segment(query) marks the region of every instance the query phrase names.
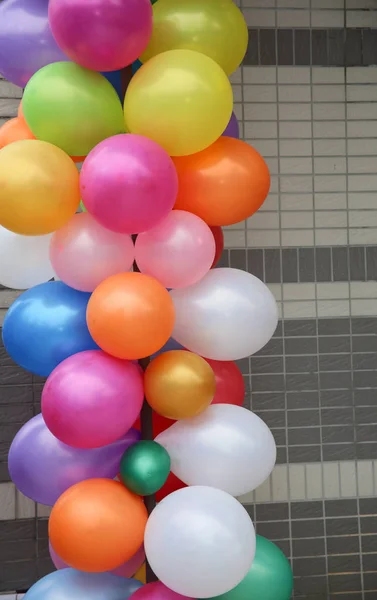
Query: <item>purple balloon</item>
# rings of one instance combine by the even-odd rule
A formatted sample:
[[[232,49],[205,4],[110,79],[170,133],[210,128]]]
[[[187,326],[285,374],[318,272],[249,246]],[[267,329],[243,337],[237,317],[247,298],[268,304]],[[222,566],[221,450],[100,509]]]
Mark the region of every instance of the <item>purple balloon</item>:
[[[51,63],[69,60],[58,46],[51,32],[48,19],[48,0],[6,0],[0,3],[0,72],[6,79],[23,88],[35,72]]]
[[[11,446],[8,459],[8,466],[11,478],[19,490],[26,496],[39,503],[52,506],[63,492],[73,485],[84,480],[94,478],[105,478],[114,479],[119,472],[120,460],[125,450],[140,439],[140,433],[133,428],[119,440],[107,446],[94,449],[77,449],[66,445],[58,440],[48,429],[40,413],[26,423],[17,434]]]
[[[223,134],[222,135],[224,136],[233,138],[238,139],[240,138],[239,125],[238,120],[233,111],[229,122]]]

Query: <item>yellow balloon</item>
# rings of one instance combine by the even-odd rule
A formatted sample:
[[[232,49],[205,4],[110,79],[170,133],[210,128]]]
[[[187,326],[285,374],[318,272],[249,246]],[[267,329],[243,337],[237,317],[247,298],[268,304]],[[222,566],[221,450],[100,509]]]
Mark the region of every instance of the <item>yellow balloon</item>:
[[[47,142],[36,140],[23,140],[7,146],[0,151],[0,225],[13,232],[25,235],[41,235],[50,233],[60,228],[75,214],[80,202],[79,173],[72,159],[59,148]]]
[[[124,104],[126,127],[132,133],[148,137],[158,143],[172,156],[183,156],[196,153],[208,147],[222,135],[229,121],[233,106],[233,96],[230,82],[222,69],[210,58],[200,53],[190,50],[172,50],[155,56],[139,69],[131,81],[127,91]]]
[[[147,48],[140,58],[143,63],[160,53],[175,49],[188,49],[200,52],[210,57],[222,67],[227,75],[233,73],[241,63],[247,51],[248,39],[248,29],[244,17],[238,7],[231,0],[164,0],[156,3],[153,8],[153,33]]]
[[[144,381],[146,398],[152,409],[164,417],[175,420],[188,418],[198,415],[210,405],[214,397],[216,386],[214,372],[205,359],[191,352],[182,350],[176,350],[164,353],[153,359],[145,371]]]
[[[141,566],[133,577],[135,579],[139,581],[144,584],[146,584],[146,563],[142,563],[144,564]]]

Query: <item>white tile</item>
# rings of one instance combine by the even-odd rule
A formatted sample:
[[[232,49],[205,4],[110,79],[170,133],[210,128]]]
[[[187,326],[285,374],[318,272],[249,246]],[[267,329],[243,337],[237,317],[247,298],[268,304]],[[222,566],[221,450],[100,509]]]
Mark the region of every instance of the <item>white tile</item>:
[[[290,158],[280,158],[280,170],[281,174],[292,174],[290,175],[311,174],[312,172],[312,158],[298,157],[294,157]]]
[[[265,201],[262,205],[259,210],[259,212],[270,211],[277,212],[279,209],[279,200],[277,195],[275,194],[269,194],[269,195]]]
[[[337,85],[313,85],[313,102],[345,102],[345,90],[343,85],[335,84]]]
[[[373,495],[373,461],[359,461],[357,464],[356,469],[358,489],[358,493],[360,497],[365,497]]]
[[[300,231],[296,230],[284,230],[281,234],[281,242],[282,246],[286,247],[299,246],[306,247],[310,247],[314,245],[314,230],[304,230]]]
[[[352,245],[376,244],[377,236],[377,228],[362,229],[353,228],[349,230],[349,243]]]
[[[347,105],[347,118],[350,120],[377,120],[377,107],[376,103],[370,102],[352,103],[348,102]]]
[[[312,229],[314,224],[313,221],[313,213],[301,211],[302,212],[288,212],[281,212],[281,225],[282,229]]]
[[[336,122],[321,121],[313,122],[313,137],[322,139],[331,138],[344,138],[346,135],[346,127],[345,122],[340,121]]]
[[[272,498],[273,502],[283,502],[287,501],[289,497],[288,482],[288,465],[276,465],[273,471],[271,476]]]
[[[243,78],[244,84],[276,84],[276,67],[272,66],[268,67],[245,66],[243,69]]]
[[[349,156],[369,156],[369,155],[377,157],[377,139],[349,139],[347,148]]]
[[[30,499],[24,496],[20,491],[16,490],[16,519],[28,518],[32,518],[36,516],[36,504]]]
[[[299,318],[313,318],[317,317],[316,304],[314,300],[312,301],[288,301],[284,302],[283,306],[283,310],[284,318],[288,319]]]
[[[241,248],[245,247],[246,243],[245,235],[245,231],[234,231],[224,230],[224,243],[226,248]]]
[[[316,463],[307,463],[306,466],[306,476],[307,498],[309,500],[322,499],[323,497],[322,464]]]
[[[278,94],[279,102],[311,102],[311,90],[309,85],[278,85]]]
[[[310,0],[277,0],[277,7],[280,8],[296,8],[305,9],[309,8],[310,4]]]
[[[377,101],[377,85],[358,85],[354,84],[352,85],[347,85],[346,89],[347,97],[348,102],[355,102],[366,101],[373,102]],[[369,68],[366,70],[369,71]]]
[[[350,10],[346,12],[347,18],[347,28],[377,28],[377,11],[362,11],[358,10],[352,11]]]
[[[339,498],[340,494],[340,487],[339,468],[338,463],[323,462],[323,472],[324,494],[325,499]]]
[[[37,507],[37,516],[43,518],[48,518],[50,515],[52,508],[52,507],[40,504],[38,504]]]
[[[269,477],[264,483],[255,490],[255,502],[268,502],[272,500],[272,496],[271,481]]]
[[[318,209],[315,213],[315,228],[343,228],[347,227],[348,220],[347,215],[347,211],[332,211],[328,210],[324,211],[318,211]]]
[[[356,497],[357,493],[356,466],[354,461],[342,461],[339,463],[340,477],[340,496],[344,498]]]
[[[10,482],[0,483],[0,520],[12,520],[16,518],[16,513],[15,488],[14,484]]]
[[[244,85],[243,94],[244,102],[256,103],[260,102],[277,103],[277,91],[275,86],[269,85]]]
[[[329,211],[333,210],[346,209],[347,207],[347,197],[346,193],[337,193],[330,192],[326,193],[316,193],[314,197],[315,210],[324,210]]]
[[[310,12],[306,10],[281,10],[277,12],[277,26],[282,28],[293,27],[293,28],[308,27],[310,26]]]
[[[254,230],[247,232],[247,243],[248,247],[260,248],[267,247],[276,247],[280,245],[280,235],[279,231],[273,230],[265,231],[267,230],[261,231]]]
[[[328,157],[324,158],[320,157],[316,157],[314,160],[314,170],[316,174],[335,174],[339,173],[341,174],[347,172],[347,162],[345,157]]]
[[[282,288],[281,284],[268,284],[267,286],[277,301],[281,301],[282,299]]]
[[[279,135],[280,139],[296,139],[305,138],[310,139],[312,135],[312,122],[299,121],[301,122],[279,122],[278,126],[279,128]]]
[[[349,121],[347,124],[347,133],[349,138],[377,138],[377,121]]]
[[[277,140],[262,140],[264,139],[259,140],[255,139],[252,144],[255,149],[265,158],[274,157],[278,156],[278,144]]]
[[[360,10],[365,8],[372,9],[376,9],[376,5],[375,0],[346,0],[346,8],[349,9],[356,9]]]
[[[373,174],[376,170],[377,157],[373,156],[368,157],[367,155],[363,157],[349,157],[348,162],[348,172],[351,174],[356,174],[360,173]]]
[[[349,295],[349,284],[345,282],[332,282],[328,283],[320,282],[316,284],[317,292],[317,298],[320,300],[333,299],[331,300],[344,299],[348,299]]]
[[[344,0],[312,0],[311,5],[312,9],[315,8],[336,9],[343,9],[344,7]]]
[[[344,72],[344,68],[340,67],[312,67],[312,80],[313,84],[344,84],[345,79]]]
[[[257,212],[247,221],[247,229],[255,229],[259,230],[264,229],[279,229],[279,214],[275,213]]]
[[[314,180],[314,192],[342,192],[346,191],[347,180],[345,175],[315,175]]]
[[[366,193],[367,192],[362,193],[356,192],[358,193],[348,193],[348,199],[349,209],[361,210],[364,209],[371,209],[376,210],[376,196],[374,192]]]
[[[291,500],[306,500],[306,488],[305,465],[299,464],[291,464],[288,471],[289,479],[290,496]]]
[[[312,156],[312,140],[308,139],[297,139],[295,140],[281,140],[279,145],[280,149],[280,157],[288,156],[292,157],[297,156]]]
[[[291,175],[293,176],[280,176],[280,191],[284,193],[303,192],[308,192],[312,191],[313,184],[313,180],[312,176],[297,175],[297,176]]]
[[[315,283],[287,283],[283,285],[283,297],[284,301],[297,300],[313,300],[315,297]]]
[[[276,122],[271,122],[262,121],[258,122],[244,122],[244,132],[246,140],[252,144],[253,139],[257,138],[262,139],[271,139],[276,140],[278,133],[278,127]]]
[[[346,317],[350,315],[350,302],[347,300],[319,300],[317,303],[317,315],[319,318],[332,317]]]
[[[314,156],[346,156],[346,139],[324,139],[326,140],[315,139],[313,142],[313,146]]]
[[[363,298],[368,299],[368,298],[377,299],[377,281],[368,281],[366,282],[350,282],[350,286],[351,296],[352,299],[359,299]]]
[[[270,27],[274,28],[276,24],[275,14],[275,10],[254,9],[244,8],[243,13],[246,21],[249,27]]]
[[[233,92],[233,99],[234,103],[242,103],[243,99],[243,93],[242,86],[238,84],[232,86]]]
[[[277,68],[278,80],[278,84],[310,84],[311,79],[310,72],[311,74],[310,67],[286,67],[282,66]]]
[[[343,103],[337,103],[319,103],[313,104],[313,117],[314,121],[328,121],[326,120],[335,121],[344,121],[346,117],[345,104]]]
[[[377,175],[349,175],[348,180],[348,188],[350,192],[359,191],[375,191],[377,188]]]
[[[279,105],[279,119],[282,121],[300,121],[311,120],[311,105],[308,103],[284,103]]]
[[[349,227],[377,227],[377,210],[361,210],[359,211],[355,210],[349,210]]]
[[[311,14],[311,27],[315,28],[318,27],[333,28],[344,27],[344,14],[343,10],[328,10],[324,11],[320,10],[313,10]]]
[[[277,176],[279,172],[279,162],[277,157],[267,157],[265,156],[264,158],[267,165],[269,169],[270,175],[275,175]]]
[[[242,67],[240,67],[233,73],[229,76],[229,79],[232,84],[238,84],[242,83]]]
[[[313,211],[313,195],[310,193],[291,194],[281,194],[280,199],[280,205],[282,211]]]
[[[244,117],[245,121],[273,121],[277,119],[277,105],[272,103],[248,103],[244,105]]]
[[[375,298],[373,299],[367,299],[351,300],[351,316],[377,316],[377,303]]]

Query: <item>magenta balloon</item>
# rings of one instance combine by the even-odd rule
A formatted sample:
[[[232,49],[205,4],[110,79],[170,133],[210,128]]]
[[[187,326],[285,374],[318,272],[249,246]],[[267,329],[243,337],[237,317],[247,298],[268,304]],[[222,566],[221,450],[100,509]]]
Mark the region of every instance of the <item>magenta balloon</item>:
[[[41,68],[51,63],[69,60],[58,46],[51,32],[48,17],[48,0],[5,0],[0,3],[0,72],[5,79],[21,87],[25,87],[30,78]]]
[[[143,379],[139,369],[129,361],[124,361],[110,356],[101,351],[86,351],[72,356],[60,363],[48,378],[42,393],[42,412],[46,425],[57,438],[68,445],[78,448],[98,448],[114,442],[125,434],[132,426],[140,413],[143,401]]]
[[[145,561],[145,555],[144,546],[142,545],[135,555],[128,561],[116,569],[110,572],[113,574],[121,577],[128,578],[132,577],[137,571]],[[68,565],[61,559],[53,548],[50,541],[49,543],[49,551],[51,559],[53,563],[57,570],[68,568]]]
[[[182,210],[173,210],[155,227],[137,236],[135,248],[136,261],[141,272],[149,275],[155,278],[167,288],[178,288],[190,286],[200,280],[210,270],[215,256],[216,246],[214,237],[208,225],[196,215]]]
[[[158,581],[145,585],[134,593],[132,597],[133,600],[191,600],[187,597],[181,595],[166,587],[162,582]]]
[[[133,63],[143,52],[147,46],[152,33],[152,23],[153,15],[150,0],[50,0],[49,7],[49,16],[52,32],[60,48],[75,62],[89,69],[96,71],[115,71]]]
[[[241,138],[240,137],[239,126],[238,120],[236,116],[233,111],[230,120],[223,134],[222,135],[227,137],[231,137],[237,139]]]
[[[12,480],[18,489],[26,496],[39,503],[52,506],[63,492],[73,485],[81,481],[92,478],[108,478],[113,479],[119,471],[120,460],[125,450],[140,439],[140,433],[132,428],[119,440],[105,447],[93,449],[79,449],[68,446],[60,441],[49,431],[41,415],[36,415],[19,430],[13,441],[9,452],[8,461],[9,472]]]
[[[103,226],[115,232],[133,234],[142,232],[152,228],[172,210],[176,199],[178,188],[178,177],[172,160],[165,150],[153,141],[145,137],[131,134],[121,134],[102,141],[92,150],[84,162],[80,176],[82,200],[87,210]]]
[[[71,220],[53,235],[50,245],[50,258],[52,266],[57,276],[70,287],[85,292],[92,292],[105,279],[113,275],[130,270],[134,260],[134,245],[129,235],[116,233],[103,227],[88,213],[81,213],[73,216]]]

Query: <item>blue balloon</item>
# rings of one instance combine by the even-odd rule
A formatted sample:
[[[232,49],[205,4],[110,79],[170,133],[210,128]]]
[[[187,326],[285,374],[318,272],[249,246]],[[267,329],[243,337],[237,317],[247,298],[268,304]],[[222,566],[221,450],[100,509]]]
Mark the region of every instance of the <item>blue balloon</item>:
[[[124,96],[122,92],[122,86],[121,73],[118,69],[117,71],[109,72],[105,72],[101,73],[111,84],[115,89],[119,97],[121,102],[123,102]]]
[[[140,60],[136,60],[132,65],[132,73],[135,74],[143,65],[143,64]]]
[[[56,571],[44,577],[31,587],[24,597],[24,600],[127,600],[138,589],[144,586],[139,581],[116,576],[109,573],[85,573],[69,568]]]
[[[157,352],[153,355],[151,357],[152,359],[159,355],[169,351],[176,350],[182,350],[185,348],[172,338],[170,338],[162,348]]]
[[[36,286],[23,293],[12,305],[6,315],[3,326],[2,335],[5,348],[12,359],[23,368],[37,375],[48,376],[55,368],[59,364],[68,357],[81,351],[98,349],[89,332],[86,321],[86,311],[90,294],[75,290],[58,281],[53,281]]]

